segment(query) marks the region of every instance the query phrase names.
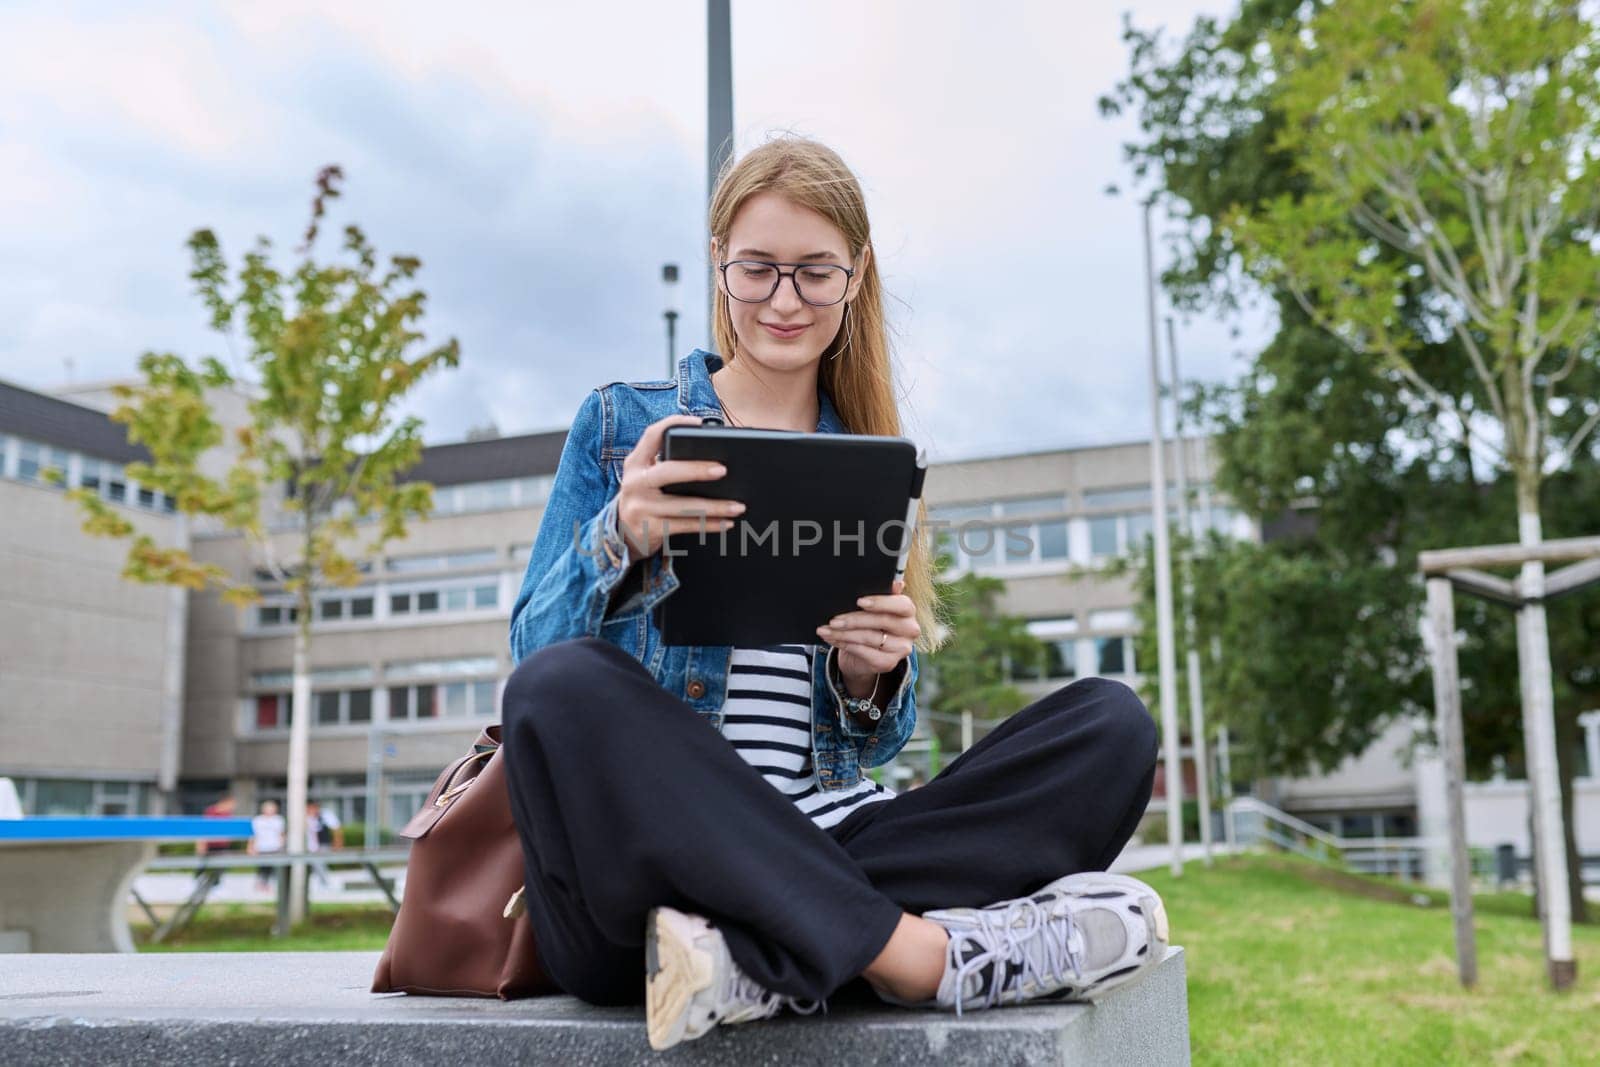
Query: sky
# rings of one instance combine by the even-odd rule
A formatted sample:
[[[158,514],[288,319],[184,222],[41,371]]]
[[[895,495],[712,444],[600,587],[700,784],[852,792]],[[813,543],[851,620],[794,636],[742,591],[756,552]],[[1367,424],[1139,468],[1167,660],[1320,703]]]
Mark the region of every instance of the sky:
[[[8,1],[0,7],[0,377],[37,390],[131,376],[141,351],[225,355],[191,288],[186,240],[195,228],[213,228],[232,262],[265,234],[286,259],[302,234],[315,172],[337,162],[347,177],[330,223],[358,222],[381,252],[420,256],[428,337],[461,342],[461,366],[426,380],[409,401],[430,442],[458,440],[485,424],[509,434],[564,428],[594,386],[666,376],[664,262],[681,265],[677,355],[706,346],[705,8],[702,0],[639,0],[601,5],[537,3],[92,3]],[[817,138],[835,148],[862,180],[885,284],[905,431],[939,461],[1149,438],[1150,416],[1141,215],[1121,151],[1133,122],[1101,118],[1095,102],[1127,70],[1120,5],[937,0],[787,4],[732,2],[735,152],[785,130]],[[1184,378],[1231,379],[1267,332],[1261,321],[1178,320]],[[1181,35],[1199,14],[1231,11],[1221,0],[1139,0],[1134,21]]]

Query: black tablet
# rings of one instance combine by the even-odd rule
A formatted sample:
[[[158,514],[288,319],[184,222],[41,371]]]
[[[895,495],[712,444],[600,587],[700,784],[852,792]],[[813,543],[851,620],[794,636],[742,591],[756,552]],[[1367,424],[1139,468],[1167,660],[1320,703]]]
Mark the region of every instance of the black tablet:
[[[661,551],[669,554],[680,587],[656,606],[656,620],[667,645],[751,646],[822,643],[815,630],[837,614],[856,610],[858,596],[888,593],[909,549],[926,462],[911,440],[896,437],[701,426],[673,426],[664,431],[663,459],[716,460],[728,469],[722,479],[664,485],[665,493],[743,501],[747,509],[727,531],[669,535]]]

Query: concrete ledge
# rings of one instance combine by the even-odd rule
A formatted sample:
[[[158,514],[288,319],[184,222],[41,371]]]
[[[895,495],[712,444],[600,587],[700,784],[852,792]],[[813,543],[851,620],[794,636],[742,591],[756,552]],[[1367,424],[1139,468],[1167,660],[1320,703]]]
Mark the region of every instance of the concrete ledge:
[[[833,1009],[826,1017],[786,1017],[723,1029],[660,1055],[648,1049],[641,1009],[597,1009],[565,996],[507,1002],[369,994],[377,953],[93,955],[41,954],[8,958],[0,974],[0,1058],[10,1067],[28,1064],[258,1064],[288,1067],[333,1064],[431,1065],[439,1063],[605,1065],[630,1062],[729,1065],[806,1063],[951,1064],[1188,1064],[1189,1058],[1184,956],[1176,947],[1154,971],[1093,1007],[1067,1004],[1009,1007],[964,1016],[881,1007]]]

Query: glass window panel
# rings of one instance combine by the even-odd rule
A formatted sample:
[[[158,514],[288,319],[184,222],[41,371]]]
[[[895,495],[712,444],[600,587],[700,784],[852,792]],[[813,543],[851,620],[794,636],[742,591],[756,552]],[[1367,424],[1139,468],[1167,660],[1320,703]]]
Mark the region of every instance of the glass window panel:
[[[391,594],[391,605],[390,610],[391,614],[406,614],[411,612],[411,596],[409,593]]]
[[[1114,675],[1126,673],[1126,665],[1124,659],[1124,639],[1119,637],[1110,638],[1097,638],[1095,642],[1097,657],[1097,672],[1101,675]]]
[[[98,494],[102,483],[102,464],[97,460],[86,458],[81,461],[79,485],[84,488]]]
[[[347,700],[348,706],[348,721],[355,723],[363,723],[370,722],[372,717],[372,692],[369,688],[349,691]]]
[[[328,725],[337,724],[340,720],[340,693],[335,691],[314,694],[316,713],[315,722],[320,725]]]
[[[473,606],[477,608],[493,608],[497,606],[498,598],[498,587],[493,585],[473,587]]]
[[[1050,679],[1070,679],[1076,677],[1076,642],[1071,639],[1060,639],[1046,642],[1045,657],[1045,676]]]
[[[1136,626],[1136,617],[1133,609],[1118,608],[1097,610],[1089,613],[1087,623],[1090,630],[1129,630]]]
[[[1128,551],[1137,551],[1142,548],[1147,538],[1151,537],[1153,533],[1153,522],[1151,514],[1147,512],[1130,513],[1127,517],[1128,528],[1127,543]]]
[[[343,618],[345,602],[338,599],[325,599],[320,602],[320,618],[326,620]]]
[[[282,620],[282,610],[280,606],[263,605],[258,607],[258,624],[263,626],[278,625]]]
[[[968,566],[992,565],[997,559],[1001,539],[993,528],[978,526],[963,526],[959,531],[959,543]]]
[[[1150,486],[1146,485],[1137,487],[1085,490],[1082,495],[1085,508],[1117,506],[1143,505],[1148,506],[1151,502]]]
[[[1116,556],[1119,550],[1117,535],[1117,518],[1113,516],[1098,516],[1089,519],[1091,555],[1096,556]]]
[[[29,481],[38,481],[42,458],[42,449],[38,444],[31,442],[21,442],[18,450],[17,479]]]
[[[264,694],[256,697],[256,707],[255,724],[257,729],[275,729],[279,724],[279,705],[280,697],[276,694]]]
[[[36,782],[34,808],[31,814],[52,816],[69,815],[87,815],[93,811],[93,784],[87,781],[41,779]]]
[[[1346,814],[1341,817],[1341,836],[1353,838],[1370,838],[1375,836],[1376,824],[1374,816],[1369,814]]]
[[[391,663],[386,668],[386,676],[393,680],[408,678],[468,677],[474,675],[494,675],[498,670],[495,658],[491,655],[447,660],[416,661]]]
[[[1043,560],[1068,559],[1068,543],[1067,522],[1043,522],[1034,529],[1039,548],[1039,558]]]
[[[390,558],[385,565],[389,571],[402,573],[443,569],[443,557],[435,555],[398,557]]]
[[[505,508],[513,505],[513,482],[506,480],[488,483],[485,487],[485,498],[486,506],[494,508]]]
[[[354,597],[349,601],[349,614],[351,618],[367,618],[372,617],[374,610],[374,598],[370,595]]]
[[[1066,510],[1064,497],[1060,495],[1045,496],[1013,499],[1000,502],[1001,513],[1008,517],[1022,517],[1057,514]]]
[[[473,711],[476,716],[493,717],[497,711],[494,698],[495,683],[491,681],[485,681],[472,684],[473,694]]]
[[[930,518],[937,519],[952,523],[975,519],[986,520],[993,516],[994,506],[990,501],[980,503],[946,505],[930,508]]]
[[[438,687],[430,685],[415,686],[416,711],[414,716],[418,719],[439,717],[441,711]]]
[[[1014,526],[1001,527],[1005,557],[1007,563],[1026,562],[1032,560],[1034,545],[1033,530],[1031,526]]]
[[[152,508],[155,506],[156,498],[155,490],[141,486],[138,490],[137,495],[137,501],[139,506],[147,508]]]
[[[461,717],[468,714],[469,687],[467,683],[451,683],[441,687],[443,691],[443,714],[448,717]]]
[[[164,513],[171,514],[175,513],[177,509],[176,498],[164,493],[160,495],[160,508]]]
[[[444,591],[444,606],[446,610],[455,611],[465,610],[468,606],[470,601],[470,591],[465,588],[452,588]]]
[[[127,485],[124,472],[120,466],[107,466],[106,473],[106,494],[109,499],[115,502],[124,502],[127,494]]]
[[[421,592],[416,595],[416,611],[421,612],[433,612],[439,610],[439,594],[435,591]]]
[[[391,687],[389,691],[389,719],[395,720],[411,719],[411,690],[406,687]]]

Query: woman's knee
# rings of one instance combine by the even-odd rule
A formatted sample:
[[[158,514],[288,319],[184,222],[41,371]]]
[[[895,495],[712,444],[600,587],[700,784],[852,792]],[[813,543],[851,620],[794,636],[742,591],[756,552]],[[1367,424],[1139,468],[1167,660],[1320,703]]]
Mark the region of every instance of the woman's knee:
[[[587,692],[592,701],[594,680],[602,663],[615,647],[601,638],[585,636],[555,643],[538,649],[523,659],[513,671],[506,684],[502,704],[502,720],[509,731],[536,715],[560,713]]]
[[[1154,765],[1158,752],[1158,737],[1156,725],[1150,711],[1134,690],[1123,682],[1100,677],[1079,679],[1056,691],[1053,703],[1059,712],[1066,713],[1075,726],[1087,731],[1090,742],[1105,752],[1108,758],[1123,761],[1129,766]]]
[[[1104,691],[1100,698],[1102,702],[1103,729],[1112,744],[1129,759],[1141,765],[1153,765],[1158,755],[1158,732],[1152,713],[1135,691],[1123,682],[1102,678]]]

